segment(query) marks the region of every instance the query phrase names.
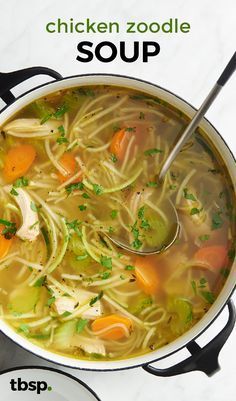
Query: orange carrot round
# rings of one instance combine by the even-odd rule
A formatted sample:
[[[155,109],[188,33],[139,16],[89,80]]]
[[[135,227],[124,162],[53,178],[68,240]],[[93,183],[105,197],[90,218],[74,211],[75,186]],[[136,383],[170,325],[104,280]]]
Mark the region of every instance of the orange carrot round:
[[[6,155],[4,168],[3,171],[4,177],[7,182],[12,182],[18,178],[26,174],[29,169],[34,161],[36,156],[36,152],[34,147],[31,145],[24,144],[16,146],[10,149]]]
[[[219,269],[223,267],[227,264],[228,260],[228,251],[226,247],[221,245],[216,245],[214,246],[204,247],[199,249],[194,255],[194,259],[198,261],[199,262],[207,263],[208,265],[214,269]]]
[[[137,283],[142,290],[147,294],[153,295],[157,293],[160,288],[160,280],[157,268],[153,260],[153,258],[147,257],[137,257],[135,263],[135,274],[137,281]]]
[[[68,173],[64,175],[60,173],[58,173],[58,178],[61,183],[63,183],[70,179],[73,175],[75,175],[78,169],[78,166],[74,156],[71,153],[67,152],[63,154],[59,161],[61,165],[67,172]],[[82,179],[82,177],[81,176],[76,179],[72,182],[75,183],[80,182]]]
[[[127,143],[127,135],[125,131],[125,129],[122,129],[117,132],[114,135],[111,142],[109,149],[110,152],[116,156],[118,160],[121,160],[123,158],[125,151]]]
[[[12,239],[6,239],[2,233],[5,227],[2,225],[0,225],[0,259],[5,257],[8,253],[12,244]]]
[[[98,336],[104,339],[113,340],[117,340],[121,339],[126,336],[126,331],[121,325],[125,326],[128,329],[129,333],[132,329],[132,321],[129,319],[123,316],[115,314],[110,314],[112,315],[105,316],[94,320],[91,326],[92,330],[95,334],[98,332]],[[119,325],[121,326],[112,327],[114,325]],[[101,331],[104,330],[104,332],[100,333],[99,332]],[[109,329],[110,326],[111,328]]]

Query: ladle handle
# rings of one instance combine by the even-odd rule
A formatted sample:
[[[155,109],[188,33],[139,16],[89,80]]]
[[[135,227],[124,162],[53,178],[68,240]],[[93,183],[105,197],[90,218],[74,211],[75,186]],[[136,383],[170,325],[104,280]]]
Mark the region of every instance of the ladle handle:
[[[161,182],[164,178],[169,168],[179,153],[181,149],[186,142],[198,126],[200,122],[212,104],[224,85],[232,75],[236,68],[236,51],[233,56],[225,68],[223,72],[214,86],[204,101],[199,109],[195,114],[193,118],[187,127],[170,153],[163,165],[159,174],[159,179]]]

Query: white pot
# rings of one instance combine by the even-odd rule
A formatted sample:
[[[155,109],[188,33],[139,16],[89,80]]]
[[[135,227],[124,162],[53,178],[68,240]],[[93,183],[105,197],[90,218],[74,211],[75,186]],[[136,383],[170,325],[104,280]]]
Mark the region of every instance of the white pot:
[[[0,330],[23,348],[39,356],[55,363],[75,368],[90,370],[116,370],[142,366],[147,370],[154,374],[165,376],[177,374],[191,370],[204,370],[204,364],[206,374],[211,375],[217,368],[217,357],[220,350],[233,328],[235,319],[234,309],[231,302],[229,306],[229,320],[224,330],[213,341],[201,350],[193,341],[212,323],[229,300],[236,284],[236,263],[234,262],[231,272],[222,290],[211,308],[197,324],[184,334],[166,346],[144,355],[116,361],[86,361],[64,356],[42,349],[17,333],[4,321],[0,321]],[[0,117],[0,126],[18,111],[36,99],[42,97],[59,90],[74,87],[100,84],[120,86],[135,89],[160,98],[172,105],[191,118],[196,110],[192,106],[177,96],[166,90],[155,85],[138,79],[122,76],[107,74],[91,74],[70,77],[42,85],[24,94],[2,110]],[[230,176],[236,193],[236,176],[235,161],[232,154],[223,139],[210,122],[204,119],[200,125],[210,140],[219,151]],[[58,78],[59,76],[51,70],[37,67],[13,73],[0,74],[0,95],[6,102],[14,100],[8,92],[12,87],[31,76],[44,73]],[[148,364],[166,357],[186,346],[193,355],[181,365],[164,371],[151,369]],[[213,365],[209,366],[209,360],[214,361]]]

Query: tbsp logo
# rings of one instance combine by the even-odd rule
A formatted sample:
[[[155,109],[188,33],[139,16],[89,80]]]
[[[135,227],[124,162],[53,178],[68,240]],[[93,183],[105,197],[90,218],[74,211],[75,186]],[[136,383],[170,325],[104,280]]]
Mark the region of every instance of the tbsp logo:
[[[18,380],[12,379],[11,378],[10,384],[11,390],[14,391],[36,391],[37,394],[40,394],[41,392],[48,391],[52,391],[52,387],[48,385],[45,381],[31,381],[27,382],[23,380],[20,378],[16,379]]]

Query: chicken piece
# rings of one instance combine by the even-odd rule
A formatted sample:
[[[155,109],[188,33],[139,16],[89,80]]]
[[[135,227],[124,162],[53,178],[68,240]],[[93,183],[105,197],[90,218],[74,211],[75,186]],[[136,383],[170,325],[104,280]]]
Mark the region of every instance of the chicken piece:
[[[87,353],[92,354],[99,354],[105,356],[106,354],[106,350],[104,345],[102,341],[96,338],[96,339],[91,340],[91,338],[87,338],[78,334],[77,334],[73,336],[71,343],[72,346],[80,348]]]
[[[41,124],[41,120],[36,118],[19,118],[21,119],[16,119],[6,124],[3,128],[4,132],[9,135],[19,137],[27,137],[27,134],[31,134],[31,137],[45,137],[53,135],[53,133],[57,133],[57,129],[61,124],[61,120],[49,120],[43,124]]]
[[[12,197],[19,207],[21,212],[22,218],[22,224],[16,233],[17,236],[23,240],[27,240],[32,241],[36,240],[36,239],[40,233],[38,214],[38,212],[31,206],[35,204],[32,199],[26,191],[18,187],[16,191],[18,195],[12,195]],[[11,195],[12,186],[5,186],[4,189],[7,193]]]

